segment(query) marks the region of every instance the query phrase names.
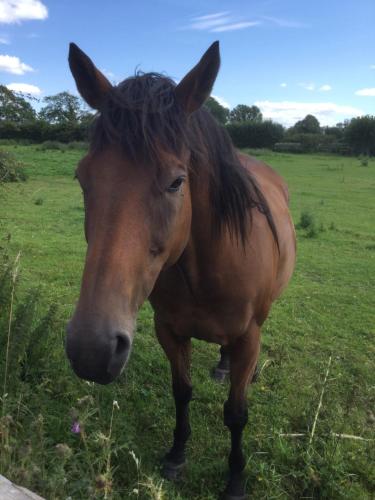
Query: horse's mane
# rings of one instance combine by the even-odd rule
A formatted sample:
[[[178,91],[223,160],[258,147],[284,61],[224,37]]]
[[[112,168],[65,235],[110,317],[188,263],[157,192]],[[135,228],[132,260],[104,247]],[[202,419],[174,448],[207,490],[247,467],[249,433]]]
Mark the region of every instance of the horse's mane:
[[[178,156],[184,145],[190,150],[190,168],[196,172],[203,168],[209,169],[209,184],[210,199],[213,215],[213,232],[218,235],[226,224],[231,235],[245,242],[250,233],[248,227],[252,217],[251,208],[255,207],[265,215],[277,243],[278,239],[275,224],[268,205],[255,179],[241,164],[228,134],[223,127],[219,126],[207,109],[203,108],[193,113],[188,119],[176,100],[174,90],[175,84],[171,79],[156,73],[137,73],[134,77],[130,77],[111,90],[95,122],[91,144],[91,148],[100,149],[109,144],[120,144],[126,155],[132,159],[142,158],[148,160],[146,164],[158,166],[160,151],[172,152]]]

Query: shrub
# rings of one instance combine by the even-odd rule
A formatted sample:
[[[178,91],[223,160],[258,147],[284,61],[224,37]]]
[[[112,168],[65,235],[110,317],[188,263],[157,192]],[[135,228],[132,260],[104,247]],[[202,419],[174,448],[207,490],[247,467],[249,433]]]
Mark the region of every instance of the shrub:
[[[59,151],[65,150],[67,146],[64,144],[58,141],[54,140],[49,140],[45,141],[37,148],[42,151],[45,150],[61,150]]]
[[[87,141],[89,137],[89,131],[91,127],[91,122],[72,124],[65,123],[59,124],[54,124],[48,123],[42,120],[35,120],[35,121],[24,123],[16,123],[9,121],[0,121],[0,136],[2,140],[14,140],[18,142],[25,140],[36,143],[40,143],[48,140],[66,143],[74,141]]]
[[[302,229],[308,229],[314,226],[315,226],[315,219],[313,215],[309,211],[305,210],[301,213],[299,224],[298,222],[298,227]]]
[[[303,153],[301,152],[303,152],[301,143],[295,142],[279,142],[274,145],[273,150],[277,152]]]
[[[317,237],[320,232],[324,232],[325,230],[323,223],[320,223],[318,228],[315,218],[313,214],[307,210],[301,211],[300,219],[296,227],[298,229],[303,229],[305,232],[305,237],[309,238],[313,238]]]
[[[235,146],[241,148],[249,147],[252,148],[271,148],[282,139],[284,132],[283,126],[268,120],[261,122],[240,122],[228,124],[226,128]]]
[[[81,149],[87,150],[89,146],[88,143],[89,142],[79,141],[73,141],[66,144],[66,148],[70,150],[83,150]]]
[[[25,181],[27,178],[24,168],[23,164],[16,160],[12,154],[4,150],[0,150],[0,183],[11,182],[16,182]]]
[[[369,162],[369,160],[367,156],[359,157],[361,166],[367,167]]]

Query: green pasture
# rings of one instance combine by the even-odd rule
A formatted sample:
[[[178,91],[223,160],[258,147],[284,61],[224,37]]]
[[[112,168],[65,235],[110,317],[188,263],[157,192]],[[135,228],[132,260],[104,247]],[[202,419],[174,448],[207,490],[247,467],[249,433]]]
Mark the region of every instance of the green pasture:
[[[188,447],[188,465],[182,479],[174,485],[160,479],[160,459],[171,443],[175,417],[168,363],[154,335],[151,308],[147,303],[140,312],[132,358],[125,373],[113,385],[101,387],[77,379],[71,371],[63,350],[65,326],[78,295],[85,252],[81,190],[72,175],[83,150],[42,150],[35,146],[6,146],[26,165],[29,181],[0,187],[0,247],[12,263],[20,251],[10,326],[8,321],[12,296],[11,275],[0,274],[0,316],[0,346],[1,436],[0,473],[49,499],[125,499],[216,500],[226,481],[229,433],[223,424],[223,406],[229,386],[214,383],[208,374],[218,358],[218,347],[194,340],[192,370],[194,390],[191,412],[192,435]],[[265,151],[257,154],[286,178],[291,194],[291,209],[297,226],[303,213],[308,222],[305,228],[298,228],[298,259],[294,277],[263,328],[260,381],[249,390],[249,422],[244,434],[244,447],[247,458],[247,490],[253,499],[371,499],[375,493],[375,346],[375,160],[365,166],[359,159],[334,156],[278,154]],[[70,432],[73,420],[81,424],[81,434]],[[8,363],[5,385],[6,356]]]

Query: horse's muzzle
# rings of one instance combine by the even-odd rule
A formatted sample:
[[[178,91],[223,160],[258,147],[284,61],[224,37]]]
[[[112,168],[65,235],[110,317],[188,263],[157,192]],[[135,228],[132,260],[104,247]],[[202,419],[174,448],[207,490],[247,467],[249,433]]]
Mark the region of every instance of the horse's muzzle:
[[[67,327],[66,348],[66,352],[75,373],[81,378],[102,384],[107,384],[111,382],[120,374],[128,359],[131,349],[131,341],[130,337],[127,333],[118,331],[112,332],[96,332],[81,328],[75,330],[71,322]]]

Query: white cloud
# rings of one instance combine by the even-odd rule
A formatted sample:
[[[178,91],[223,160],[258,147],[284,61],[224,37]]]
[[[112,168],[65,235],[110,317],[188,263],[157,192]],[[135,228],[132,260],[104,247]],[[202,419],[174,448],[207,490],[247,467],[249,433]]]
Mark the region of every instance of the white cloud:
[[[361,96],[375,96],[375,88],[365,88],[356,91],[355,94]]]
[[[291,28],[303,28],[307,27],[307,25],[299,22],[287,20],[285,19],[277,18],[266,16],[262,16],[262,20],[263,19],[272,23],[275,24],[280,27]]]
[[[229,12],[225,11],[226,12],[221,12],[213,14],[196,17],[192,18],[192,22],[188,27],[189,29],[198,30],[210,30],[218,25],[222,25],[229,22],[232,18],[228,16]]]
[[[211,32],[222,32],[231,31],[253,27],[262,23],[259,21],[249,21],[237,18],[232,16],[229,11],[225,11],[197,17],[193,17],[190,24],[184,28],[186,29],[199,30],[203,30]]]
[[[4,55],[0,55],[0,71],[2,71],[14,74],[21,75],[25,74],[27,72],[33,71],[33,68],[26,64],[21,61],[18,57],[14,56]]]
[[[223,98],[219,96],[212,94],[212,96],[215,100],[219,102],[219,104],[220,104],[226,108],[230,109],[231,107],[229,103]]]
[[[238,30],[247,28],[257,26],[261,24],[259,21],[248,21],[244,22],[241,22],[223,25],[215,28],[211,29],[211,32],[222,32]]]
[[[280,87],[285,88],[287,87],[287,83],[284,82],[280,84]]]
[[[48,11],[46,6],[39,0],[0,0],[0,23],[10,24],[11,23],[17,23],[26,20],[42,20],[48,18]]]
[[[42,92],[40,88],[34,85],[23,83],[12,83],[6,85],[7,88],[13,91],[37,96],[41,94]]]
[[[223,11],[225,12],[220,12],[212,14],[202,16],[194,17],[195,20],[200,21],[208,20],[218,18],[228,15],[231,12],[227,11]]]
[[[289,127],[299,120],[303,119],[308,114],[312,114],[320,121],[321,125],[333,125],[347,118],[363,115],[363,110],[351,106],[339,105],[330,102],[318,103],[283,101],[279,102],[265,101],[254,102],[261,110],[265,118],[272,119]]]
[[[315,84],[311,82],[307,83],[302,83],[304,82],[300,83],[299,82],[299,87],[300,86],[306,90],[313,91],[315,90]]]
[[[332,89],[332,88],[329,84],[325,84],[323,85],[318,89],[319,91],[324,92],[331,91]]]

